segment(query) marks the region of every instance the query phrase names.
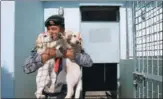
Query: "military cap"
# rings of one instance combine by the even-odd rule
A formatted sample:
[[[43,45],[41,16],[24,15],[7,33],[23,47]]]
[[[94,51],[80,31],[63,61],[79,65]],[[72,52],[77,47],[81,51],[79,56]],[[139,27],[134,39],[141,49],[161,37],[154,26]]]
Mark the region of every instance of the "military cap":
[[[45,27],[52,26],[59,26],[59,25],[63,27],[64,27],[64,17],[60,15],[53,15],[49,17],[45,22]]]

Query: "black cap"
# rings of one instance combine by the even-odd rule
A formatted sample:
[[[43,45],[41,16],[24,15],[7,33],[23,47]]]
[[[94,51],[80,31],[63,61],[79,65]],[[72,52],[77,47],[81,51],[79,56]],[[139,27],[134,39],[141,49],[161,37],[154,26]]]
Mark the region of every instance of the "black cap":
[[[49,17],[45,22],[45,27],[52,26],[60,26],[64,28],[64,17],[59,15],[53,15]]]

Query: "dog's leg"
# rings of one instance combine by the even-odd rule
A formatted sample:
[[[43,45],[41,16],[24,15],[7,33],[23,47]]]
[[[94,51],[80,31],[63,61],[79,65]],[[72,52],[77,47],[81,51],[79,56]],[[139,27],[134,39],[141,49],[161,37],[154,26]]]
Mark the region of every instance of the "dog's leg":
[[[67,99],[70,98],[68,99],[72,98],[72,97],[74,93],[74,88],[73,90],[74,87],[73,80],[69,74],[66,75],[67,87],[67,94],[65,98]]]
[[[50,62],[50,71],[49,69],[50,73],[50,81],[51,79],[50,87],[48,87],[46,86],[44,90],[45,92],[50,93],[54,93],[55,89],[55,85],[56,79],[57,74],[54,72],[54,66],[53,66],[55,62],[54,63],[54,59],[51,59]]]
[[[81,78],[77,84],[77,86],[75,92],[75,99],[79,99],[80,98],[80,94],[82,90],[82,80]]]
[[[67,94],[65,98],[67,99],[71,99],[73,95],[74,91],[72,86],[67,84]]]
[[[36,80],[37,89],[35,93],[35,94],[37,98],[41,98],[46,97],[42,94],[42,90],[43,91],[45,86],[49,83],[50,80],[49,75],[49,65],[47,62],[46,64],[39,68],[37,73]]]

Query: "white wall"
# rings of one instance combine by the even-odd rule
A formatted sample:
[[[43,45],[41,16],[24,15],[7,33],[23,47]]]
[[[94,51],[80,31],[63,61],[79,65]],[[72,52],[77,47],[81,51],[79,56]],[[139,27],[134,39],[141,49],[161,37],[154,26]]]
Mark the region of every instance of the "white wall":
[[[34,92],[36,91],[35,76],[37,74],[30,74],[28,75],[23,72],[23,68],[22,67],[24,64],[25,58],[27,58],[30,54],[31,49],[34,47],[35,41],[36,38],[39,33],[43,31],[44,26],[43,15],[43,10],[42,3],[38,0],[28,1],[21,0],[23,1],[18,0],[16,1],[15,10],[15,32],[15,86],[14,90],[15,94],[15,98],[35,98]]]
[[[15,22],[15,1],[1,1],[1,72],[0,74],[2,75],[1,82],[1,87],[0,87],[2,92],[2,96],[0,95],[3,98],[13,98],[14,96],[14,89],[13,91],[14,85],[13,87],[14,81],[13,82],[14,78],[14,38]]]
[[[126,21],[129,21],[125,24],[127,24],[128,34],[128,39],[129,49],[128,47],[129,55],[130,59],[133,59],[133,26],[132,28],[133,24],[132,14],[132,10],[131,7],[129,7],[125,10],[127,11],[127,16],[125,16],[129,19]],[[126,31],[127,31],[127,30],[126,29]]]
[[[80,19],[79,8],[64,8],[64,12],[65,22],[65,27],[66,31],[70,30],[74,32],[79,32],[80,28],[79,26],[80,22]],[[58,8],[49,8],[44,10],[44,17],[45,15],[44,20],[44,21],[49,17],[52,15],[57,14],[58,14]],[[72,15],[76,16],[72,18],[71,17]],[[46,31],[46,28],[45,29]]]
[[[126,14],[125,7],[120,7],[120,12],[119,10],[120,14],[120,59],[126,59]]]
[[[119,33],[120,31],[119,26],[119,22],[82,22],[81,25],[81,34],[83,38],[83,42],[85,51],[90,54],[94,63],[118,63],[120,62],[120,58],[119,49],[120,51],[119,44]]]

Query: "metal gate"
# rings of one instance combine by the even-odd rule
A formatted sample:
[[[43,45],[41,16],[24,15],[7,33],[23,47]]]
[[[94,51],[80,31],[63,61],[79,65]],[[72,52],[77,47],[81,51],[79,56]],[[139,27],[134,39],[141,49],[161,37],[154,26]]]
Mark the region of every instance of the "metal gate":
[[[134,67],[133,79],[134,79],[133,83],[135,87],[134,96],[134,97],[139,98],[162,98],[162,71],[163,65],[162,67],[163,56],[163,52],[162,54],[163,46],[162,48],[163,42],[163,36],[162,38],[163,32],[163,17],[162,19],[163,13],[163,2],[161,1],[134,1],[136,2],[132,2],[133,22],[133,30],[134,58],[135,62]]]

